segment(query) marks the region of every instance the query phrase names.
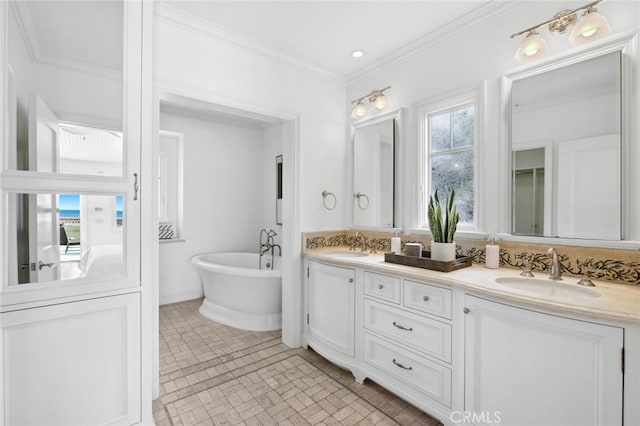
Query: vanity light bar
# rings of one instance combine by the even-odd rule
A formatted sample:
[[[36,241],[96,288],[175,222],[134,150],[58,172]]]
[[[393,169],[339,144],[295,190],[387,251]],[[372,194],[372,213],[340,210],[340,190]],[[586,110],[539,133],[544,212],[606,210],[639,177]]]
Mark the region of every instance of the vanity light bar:
[[[386,88],[372,90],[369,94],[354,100],[350,103],[356,104],[351,114],[351,118],[361,118],[365,116],[368,112],[363,100],[368,99],[372,109],[383,110],[389,105],[383,92],[391,88],[391,86],[384,87]]]
[[[553,33],[564,33],[570,26],[575,25],[569,36],[569,41],[573,44],[577,44],[597,39],[609,34],[611,30],[605,17],[598,13],[595,7],[606,0],[597,0],[572,10],[563,10],[557,13],[550,19],[521,31],[513,34],[509,37],[512,39],[524,34],[527,36],[518,47],[514,56],[519,62],[526,62],[537,58],[546,54],[547,50],[547,45],[545,40],[538,34],[537,29],[544,26],[548,26],[549,31]],[[584,11],[579,21],[576,16],[576,12]]]
[[[566,29],[566,28],[574,23],[576,19],[575,14],[580,11],[587,10],[596,6],[605,1],[606,0],[598,0],[593,2],[572,10],[566,10],[559,12],[550,19],[541,23],[511,35],[510,38],[512,39],[523,34],[527,33],[527,34],[543,26],[548,25],[551,32],[558,32],[563,33]]]

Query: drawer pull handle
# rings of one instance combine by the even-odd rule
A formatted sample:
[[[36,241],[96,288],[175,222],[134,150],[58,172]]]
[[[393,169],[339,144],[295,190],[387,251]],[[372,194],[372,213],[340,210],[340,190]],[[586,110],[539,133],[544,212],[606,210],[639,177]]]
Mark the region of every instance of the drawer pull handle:
[[[407,367],[396,361],[396,359],[393,359],[392,362],[397,366],[400,368],[407,370],[412,370],[413,368],[411,366]]]
[[[463,309],[464,314],[466,314],[470,313],[470,309],[466,307]]]
[[[349,278],[348,281],[349,283],[353,283],[354,281],[354,279],[353,278]]]
[[[429,297],[427,296],[423,296],[423,301],[427,302],[429,299]]]
[[[378,290],[382,290],[384,287],[384,285],[380,284],[378,286]]]
[[[413,328],[410,327],[408,328],[398,324],[394,321],[393,324],[396,328],[407,331],[413,331]]]

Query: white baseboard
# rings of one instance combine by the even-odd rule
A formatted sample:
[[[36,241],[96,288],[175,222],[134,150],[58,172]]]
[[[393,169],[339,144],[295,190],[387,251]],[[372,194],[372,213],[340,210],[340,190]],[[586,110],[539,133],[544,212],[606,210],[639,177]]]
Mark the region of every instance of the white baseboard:
[[[186,292],[176,293],[167,295],[163,295],[159,297],[159,305],[163,305],[185,301],[190,300],[201,298],[203,297],[203,292],[201,288],[197,290],[193,290]]]

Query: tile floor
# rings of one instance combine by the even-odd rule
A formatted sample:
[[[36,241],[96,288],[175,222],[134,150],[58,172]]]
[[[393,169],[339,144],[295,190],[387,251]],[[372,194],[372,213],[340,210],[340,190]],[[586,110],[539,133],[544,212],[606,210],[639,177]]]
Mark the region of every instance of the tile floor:
[[[440,425],[438,421],[368,380],[362,385],[356,383],[350,373],[330,363],[311,350],[291,349],[281,343],[280,332],[252,332],[234,329],[205,319],[197,311],[202,300],[194,300],[160,307],[160,398],[154,402],[154,418],[157,426],[184,425],[328,425],[334,424],[355,425]]]

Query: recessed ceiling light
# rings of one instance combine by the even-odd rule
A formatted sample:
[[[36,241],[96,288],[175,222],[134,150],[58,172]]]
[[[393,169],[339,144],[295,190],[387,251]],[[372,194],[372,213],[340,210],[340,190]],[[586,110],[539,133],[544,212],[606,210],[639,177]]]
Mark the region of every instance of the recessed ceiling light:
[[[363,56],[364,55],[364,51],[362,50],[355,50],[351,52],[352,57],[357,58],[359,58]]]

